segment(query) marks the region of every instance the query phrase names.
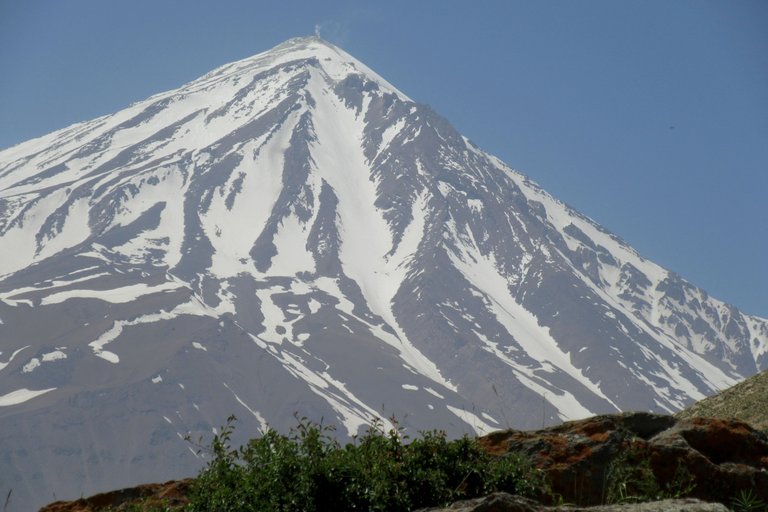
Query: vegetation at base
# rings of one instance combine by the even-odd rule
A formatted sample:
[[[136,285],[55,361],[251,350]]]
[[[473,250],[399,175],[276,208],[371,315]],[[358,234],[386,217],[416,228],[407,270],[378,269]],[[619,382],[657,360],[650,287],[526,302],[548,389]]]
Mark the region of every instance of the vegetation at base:
[[[375,421],[364,434],[343,447],[331,434],[333,427],[314,424],[302,418],[287,437],[271,429],[237,449],[230,446],[235,418],[231,416],[218,435],[214,437],[210,448],[212,459],[196,480],[191,489],[189,510],[196,511],[359,511],[405,511],[423,507],[444,505],[457,500],[481,496],[494,491],[502,491],[534,498],[540,497],[547,487],[541,472],[533,468],[527,460],[514,454],[502,457],[494,457],[484,452],[474,439],[466,437],[449,441],[443,431],[422,432],[419,438],[409,442],[399,427],[385,430],[382,421]]]
[[[684,466],[679,464],[671,480],[663,485],[659,483],[650,465],[650,459],[647,454],[633,446],[629,446],[626,450],[620,453],[608,466],[605,501],[607,503],[636,503],[669,499],[675,499],[690,496],[696,485],[694,476]]]
[[[735,418],[748,423],[758,430],[768,431],[768,370],[765,370],[711,397],[706,398],[677,413],[675,416],[679,418],[707,417],[730,418]]]
[[[734,512],[768,512],[768,504],[758,497],[753,490],[746,490],[748,491],[743,491],[733,498],[731,502],[731,507]]]

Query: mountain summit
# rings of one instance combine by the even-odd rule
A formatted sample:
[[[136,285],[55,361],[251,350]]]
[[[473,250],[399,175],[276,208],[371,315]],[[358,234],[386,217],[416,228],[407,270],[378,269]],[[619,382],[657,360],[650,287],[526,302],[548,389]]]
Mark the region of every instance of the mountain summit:
[[[219,68],[178,89],[153,96],[116,113],[71,126],[0,152],[0,428],[4,434],[0,471],[18,503],[28,506],[117,487],[191,474],[205,462],[182,438],[209,434],[235,412],[246,436],[269,425],[284,431],[294,424],[293,412],[342,426],[338,435],[354,435],[374,417],[396,416],[408,429],[444,428],[454,435],[507,427],[530,428],[600,413],[633,410],[672,412],[768,367],[768,320],[747,316],[641,256],[620,239],[546,193],[531,180],[476,147],[430,108],[417,104],[347,53],[319,38],[292,39],[266,52]]]

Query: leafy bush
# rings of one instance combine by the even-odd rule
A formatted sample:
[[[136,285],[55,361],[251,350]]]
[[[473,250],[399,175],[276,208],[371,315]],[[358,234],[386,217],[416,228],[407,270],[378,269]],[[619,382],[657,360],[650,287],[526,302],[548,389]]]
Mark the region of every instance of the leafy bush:
[[[310,423],[303,417],[287,437],[272,430],[236,449],[229,446],[235,417],[230,417],[225,427],[214,437],[210,448],[212,459],[192,487],[190,509],[196,511],[318,511],[327,510],[350,511],[404,511],[422,507],[440,505],[496,491],[503,491],[537,498],[546,487],[542,474],[521,457],[513,454],[500,458],[487,455],[472,438],[449,440],[442,431],[423,432],[419,439],[406,443],[407,438],[399,428],[385,430],[381,421],[376,421],[354,442],[342,447],[331,434],[334,428]]]

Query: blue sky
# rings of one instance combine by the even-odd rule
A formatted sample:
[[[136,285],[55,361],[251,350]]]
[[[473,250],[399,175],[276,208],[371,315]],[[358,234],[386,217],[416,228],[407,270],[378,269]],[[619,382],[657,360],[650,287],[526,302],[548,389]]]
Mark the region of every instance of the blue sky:
[[[432,106],[479,146],[532,177],[548,191],[618,234],[644,255],[748,313],[768,317],[768,4],[763,0],[689,0],[489,1],[475,3],[452,1],[286,1],[282,2],[162,0],[0,0],[0,148],[97,116],[110,113],[157,92],[177,87],[219,65],[264,51],[286,39],[319,31],[322,37],[346,49],[415,100]]]

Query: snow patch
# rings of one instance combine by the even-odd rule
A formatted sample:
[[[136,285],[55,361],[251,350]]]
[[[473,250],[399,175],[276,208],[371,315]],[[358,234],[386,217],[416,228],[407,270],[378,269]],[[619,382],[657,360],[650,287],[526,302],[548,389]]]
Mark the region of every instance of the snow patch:
[[[474,287],[483,292],[486,297],[486,305],[519,346],[530,356],[547,367],[560,369],[579,382],[596,395],[604,399],[620,410],[583,372],[572,364],[569,354],[562,351],[550,333],[548,327],[540,325],[536,316],[519,304],[509,291],[509,284],[497,269],[494,253],[484,256],[478,247],[470,229],[460,235],[456,230],[455,223],[451,222],[448,227],[457,243],[457,252],[449,253],[450,258],[454,265]],[[593,413],[580,405],[573,395],[573,405],[567,407],[568,420],[588,416]],[[486,339],[485,344],[489,351],[506,362],[522,371],[524,367],[514,362],[493,343]],[[529,378],[533,377],[532,370],[525,370]]]
[[[22,347],[14,351],[8,360],[8,361],[4,362],[0,362],[0,371],[1,371],[9,365],[18,354],[27,348],[28,348],[32,345],[29,345]],[[2,354],[1,350],[0,354]]]
[[[253,409],[234,392],[226,382],[221,383],[230,391],[238,403],[244,407],[250,413],[254,416],[258,422],[260,426],[260,433],[263,434],[269,430],[269,426],[267,422],[260,412]]]
[[[440,399],[445,399],[445,397],[433,389],[429,387],[424,387],[424,390]]]
[[[499,426],[497,425],[492,425],[488,423],[482,418],[473,412],[467,411],[465,409],[456,407],[450,405],[446,405],[447,409],[472,428],[477,435],[483,435],[498,430]]]
[[[250,252],[270,217],[274,206],[282,190],[283,182],[284,154],[289,147],[293,129],[299,118],[299,112],[293,112],[272,136],[268,143],[261,149],[260,144],[265,144],[266,140],[258,140],[245,144],[238,152],[243,157],[238,167],[233,170],[231,178],[222,188],[220,193],[215,193],[208,211],[201,215],[201,222],[204,230],[215,249],[210,269],[211,273],[221,278],[233,277],[241,272],[256,273]],[[228,191],[234,189],[236,179],[241,179],[240,192],[235,195],[231,204],[227,203]]]
[[[51,388],[39,390],[30,390],[26,388],[22,388],[1,396],[0,397],[0,407],[2,407],[20,404],[54,390],[58,388]]]
[[[69,290],[52,294],[46,297],[41,300],[41,305],[48,305],[61,303],[70,299],[84,299],[91,298],[113,303],[128,303],[146,295],[177,290],[181,288],[178,283],[170,282],[166,282],[156,286],[152,286],[142,283],[118,288],[103,290],[93,290],[83,289]]]
[[[313,118],[317,139],[310,148],[317,173],[333,188],[338,200],[336,221],[341,240],[339,255],[345,274],[357,282],[370,309],[383,320],[396,334],[392,335],[380,328],[373,328],[372,333],[398,350],[403,360],[422,374],[443,386],[455,390],[455,386],[442,376],[438,368],[411,343],[395,317],[392,307],[392,300],[404,281],[411,259],[424,235],[427,192],[423,191],[412,206],[412,220],[406,229],[399,246],[395,247],[392,232],[381,211],[374,206],[378,197],[376,186],[362,148],[364,128],[363,120],[357,117],[328,92],[321,79],[314,74],[308,85],[311,94],[318,99],[314,108],[316,114]],[[338,162],[346,162],[343,167]]]
[[[49,362],[68,358],[67,355],[60,349],[56,349],[56,350],[46,353],[42,355],[42,362]]]
[[[156,313],[143,315],[131,320],[118,320],[114,321],[112,327],[103,333],[95,340],[87,344],[92,348],[94,355],[114,364],[118,364],[120,360],[118,355],[112,352],[104,350],[104,347],[118,338],[121,334],[124,328],[141,324],[158,322],[175,318],[181,315],[214,316],[198,299],[192,297],[191,301],[179,305],[169,312],[162,310]]]
[[[406,122],[405,118],[398,118],[396,122],[387,127],[382,134],[382,138],[381,142],[379,146],[379,152],[380,152],[386,149],[394,138],[404,127]]]
[[[38,367],[41,366],[41,361],[37,358],[32,358],[29,362],[22,367],[22,372],[25,373],[30,373]]]
[[[281,363],[284,368],[296,378],[306,383],[310,390],[325,400],[339,415],[350,436],[356,435],[361,427],[369,424],[371,420],[379,416],[376,410],[366,404],[347,388],[344,383],[332,377],[327,370],[329,366],[317,357],[313,357],[326,371],[316,371],[310,368],[306,362],[282,347],[268,344],[258,336],[250,335],[253,341]],[[394,428],[390,421],[384,420],[385,428]]]
[[[283,219],[273,240],[277,251],[277,256],[272,259],[272,265],[269,270],[269,275],[294,276],[301,272],[314,272],[315,266],[314,256],[307,248],[308,227],[312,225],[311,219],[307,224],[302,223],[296,215],[289,215]]]

